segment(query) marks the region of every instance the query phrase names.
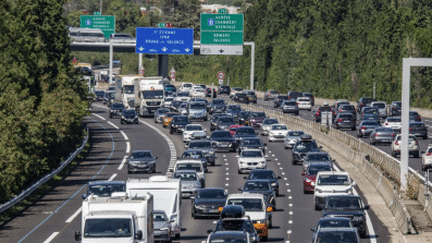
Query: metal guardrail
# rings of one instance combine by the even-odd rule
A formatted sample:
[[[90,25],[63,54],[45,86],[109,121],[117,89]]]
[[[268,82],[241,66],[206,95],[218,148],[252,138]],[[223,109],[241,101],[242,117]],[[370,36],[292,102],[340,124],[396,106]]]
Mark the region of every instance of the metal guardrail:
[[[66,160],[64,160],[58,168],[46,175],[38,181],[28,188],[21,192],[21,193],[5,203],[0,205],[0,213],[2,213],[16,204],[21,201],[28,196],[43,184],[50,180],[53,176],[57,174],[65,168],[83,149],[85,145],[88,141],[89,136],[88,133],[88,127],[87,130],[87,134],[78,148],[72,153],[70,155]]]

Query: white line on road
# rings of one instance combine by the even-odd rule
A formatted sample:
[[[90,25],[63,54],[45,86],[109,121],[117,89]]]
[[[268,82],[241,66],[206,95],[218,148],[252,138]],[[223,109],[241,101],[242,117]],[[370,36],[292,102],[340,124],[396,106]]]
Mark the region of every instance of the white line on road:
[[[105,118],[97,114],[92,114],[95,116],[103,120],[107,120]]]
[[[126,152],[127,154],[130,153],[130,142],[126,142]]]
[[[53,234],[51,234],[51,236],[42,243],[48,243],[52,241],[59,233],[60,232],[53,232]]]
[[[82,207],[80,207],[76,212],[65,221],[65,223],[70,223],[81,213],[82,209]]]
[[[115,173],[107,180],[110,181],[114,180],[114,178],[119,174]]]
[[[123,167],[126,161],[127,157],[128,156],[125,156],[122,161],[118,168],[118,170],[122,170]]]
[[[121,135],[122,134],[126,141],[129,140],[126,134],[121,130],[120,131]]]
[[[118,127],[111,122],[109,120],[107,123],[114,127],[114,128],[119,129],[119,127]]]

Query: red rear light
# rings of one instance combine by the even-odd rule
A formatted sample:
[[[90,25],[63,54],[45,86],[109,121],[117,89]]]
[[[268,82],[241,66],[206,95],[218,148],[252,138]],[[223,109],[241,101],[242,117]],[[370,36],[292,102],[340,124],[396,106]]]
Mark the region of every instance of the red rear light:
[[[399,141],[397,141],[396,140],[395,145],[399,145]]]
[[[339,118],[338,120],[337,118],[337,122],[342,122],[343,120]]]
[[[418,141],[415,141],[415,145],[418,145]]]
[[[379,133],[378,135],[376,132],[375,137],[379,137]]]
[[[430,156],[431,156],[431,153],[428,153],[425,155]]]
[[[361,106],[365,105],[363,104],[365,103],[361,103]]]
[[[390,125],[387,123],[385,123],[385,125]]]
[[[421,119],[421,116],[419,114],[418,119]]]
[[[413,128],[409,128],[410,132],[412,129]]]
[[[343,113],[341,112],[343,112],[341,108],[339,112]]]
[[[364,127],[359,128],[362,130],[365,130],[367,128],[363,126]]]
[[[392,133],[391,136],[394,137],[395,135],[395,133]]]

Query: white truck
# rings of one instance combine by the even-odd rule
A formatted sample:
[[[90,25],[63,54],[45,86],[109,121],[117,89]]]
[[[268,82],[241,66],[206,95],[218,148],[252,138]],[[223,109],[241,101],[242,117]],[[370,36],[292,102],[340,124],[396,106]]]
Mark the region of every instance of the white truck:
[[[134,104],[138,114],[141,116],[154,116],[155,111],[159,108],[163,107],[164,96],[163,77],[155,76],[157,77],[144,77],[141,79],[135,81],[134,96],[135,97]]]
[[[129,198],[125,192],[112,193],[110,198],[91,195],[82,202],[82,216],[81,231],[75,231],[75,241],[94,243],[98,242],[105,243],[117,243],[121,242],[128,243],[154,243],[153,214],[153,195],[144,193],[137,197]]]
[[[143,79],[143,77],[138,75],[119,75],[115,76],[115,102],[122,102],[126,109],[135,108],[134,104],[135,98],[134,87],[135,89],[135,82],[137,82],[142,79]]]
[[[181,208],[181,184],[180,179],[173,179],[166,176],[153,176],[148,179],[128,179],[126,183],[126,191],[128,195],[133,197],[138,196],[145,195],[148,193],[152,194],[154,198],[154,210],[164,210],[169,218],[171,222],[172,234],[176,239],[180,239],[181,229],[181,216],[180,212]]]

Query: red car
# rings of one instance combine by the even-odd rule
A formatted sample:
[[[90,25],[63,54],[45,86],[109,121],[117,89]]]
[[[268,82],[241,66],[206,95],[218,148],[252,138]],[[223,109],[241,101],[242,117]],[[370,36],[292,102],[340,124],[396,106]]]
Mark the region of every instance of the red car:
[[[230,134],[233,136],[236,132],[237,128],[242,127],[244,127],[244,125],[231,125],[229,128]]]
[[[316,176],[319,171],[332,171],[332,167],[327,163],[319,162],[313,162],[311,163],[310,163],[306,170],[307,171],[302,172],[303,177],[304,175],[303,182],[303,189],[305,194],[310,192],[313,193],[316,180]]]
[[[314,115],[316,123],[317,122],[321,122],[321,112],[330,112],[331,110],[333,119],[335,116],[335,111],[327,104],[328,105],[324,105],[320,107],[319,107]]]

